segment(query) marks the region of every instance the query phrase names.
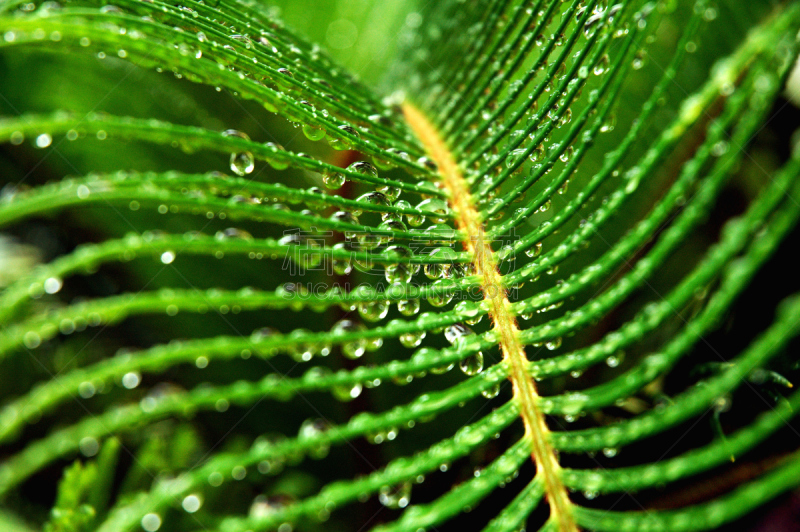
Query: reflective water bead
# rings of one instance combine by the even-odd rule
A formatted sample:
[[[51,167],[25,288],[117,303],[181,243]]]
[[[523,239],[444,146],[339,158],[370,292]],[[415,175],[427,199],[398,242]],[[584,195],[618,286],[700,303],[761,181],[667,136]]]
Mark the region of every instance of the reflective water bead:
[[[556,337],[546,342],[545,347],[549,350],[555,350],[559,348],[562,344],[562,338],[560,337]]]
[[[546,149],[544,144],[539,144],[533,149],[529,155],[529,160],[534,163],[539,162],[545,157],[546,153]]]
[[[333,137],[329,137],[329,145],[334,149],[340,151],[344,150],[349,149],[350,143],[350,139],[341,138]],[[340,131],[357,139],[360,138],[360,134],[358,132],[355,128],[347,124],[343,124],[338,127]]]
[[[367,350],[371,352],[376,351],[382,347],[383,343],[383,338],[379,337],[372,337],[367,340]]]
[[[230,167],[233,172],[240,176],[243,176],[251,173],[254,169],[254,157],[250,151],[232,153],[230,159]]]
[[[256,519],[260,519],[265,518],[276,512],[281,510],[282,508],[291,503],[292,499],[289,495],[275,495],[271,496],[259,495],[253,501],[249,510],[249,517]]]
[[[400,313],[406,316],[411,316],[415,315],[419,312],[421,305],[419,299],[411,299],[409,300],[401,300],[397,302],[397,306]]]
[[[525,251],[526,256],[533,258],[539,256],[542,250],[542,244],[541,242],[537,242],[532,246]]]
[[[405,482],[395,486],[382,486],[379,491],[379,499],[381,503],[388,508],[393,509],[398,509],[405,508],[410,502],[411,489],[412,487],[410,482]]]
[[[426,219],[425,216],[420,213],[418,214],[406,214],[406,218],[408,225],[414,227],[418,227],[424,223]],[[404,200],[400,200],[394,205],[399,208],[410,209],[412,208],[411,204]]]
[[[350,385],[342,386],[336,386],[332,388],[333,395],[340,401],[350,401],[356,398],[361,394],[363,387],[360,383],[355,383]]]
[[[230,155],[230,167],[233,172],[240,176],[246,175],[250,173],[254,170],[254,157],[252,153],[248,151],[241,152],[235,152]],[[249,136],[242,132],[234,129],[228,129],[221,134],[225,137],[231,137],[249,141],[250,140]]]
[[[486,389],[484,389],[481,393],[482,396],[488,399],[492,399],[498,395],[500,390],[500,383],[496,383]]]
[[[418,331],[412,331],[404,333],[399,336],[399,340],[402,345],[408,348],[410,348],[418,346],[426,336],[426,332],[423,330]]]
[[[376,190],[384,195],[390,202],[394,202],[400,196],[401,192],[400,188],[389,185],[382,185],[384,186],[379,186]]]
[[[377,178],[378,174],[377,168],[371,163],[366,161],[358,161],[351,164],[347,167],[347,170],[361,175],[365,175]]]
[[[345,319],[336,323],[330,332],[335,336],[347,335],[362,332],[368,330],[365,326],[351,320]],[[363,338],[360,338],[352,341],[346,342],[342,346],[342,352],[349,358],[353,359],[360,358],[366,352],[367,340]]]
[[[370,122],[381,125],[387,127],[392,127],[392,122],[390,118],[384,115],[380,114],[372,114],[367,117]]]
[[[345,258],[340,258],[332,259],[332,267],[334,272],[338,275],[346,275],[350,273],[353,267],[351,261],[349,257]],[[343,242],[339,242],[333,245],[333,249],[338,250],[348,250],[347,243]]]
[[[476,375],[482,371],[484,366],[484,357],[482,352],[477,352],[477,353],[461,360],[459,366],[462,372],[467,375],[470,376]]]
[[[283,170],[289,167],[289,161],[286,159],[274,157],[270,157],[267,161],[269,165],[273,168],[277,170]],[[279,144],[271,142],[267,142],[263,145],[268,148],[269,148],[275,152],[284,152],[285,148]],[[310,158],[307,154],[301,152],[296,155],[303,157]]]
[[[181,504],[184,510],[188,513],[194,513],[198,511],[202,505],[202,499],[200,495],[196,494],[190,494],[183,499]]]
[[[220,240],[232,239],[249,240],[253,239],[252,235],[248,232],[244,230],[237,228],[232,227],[226,229],[222,231],[218,231],[215,235],[215,239]]]
[[[416,208],[421,211],[435,223],[442,223],[446,221],[448,216],[450,213],[450,209],[445,201],[437,198],[431,198],[421,201]]]
[[[438,167],[435,162],[426,156],[421,156],[423,157],[418,158],[417,163],[421,166],[432,172],[438,171]]]
[[[425,234],[432,244],[443,245],[448,245],[454,241],[456,233],[453,228],[445,224],[437,224],[429,227],[425,230]]]
[[[430,279],[449,278],[452,271],[453,265],[457,258],[455,251],[451,248],[446,247],[442,248],[436,248],[430,252],[430,258],[444,261],[424,265],[424,274]]]
[[[608,458],[612,458],[616,456],[618,454],[618,450],[616,448],[612,448],[608,447],[609,448],[603,448],[602,452],[604,456]]]
[[[431,288],[436,289],[437,293],[431,293],[428,297],[429,303],[437,307],[441,307],[446,305],[454,298],[454,292],[447,281],[440,279],[431,284]]]
[[[341,188],[346,182],[346,176],[339,172],[332,172],[326,171],[322,176],[322,180],[324,185],[329,189],[335,190]]]
[[[325,131],[321,129],[305,124],[302,127],[302,131],[307,138],[312,141],[317,141],[322,140],[325,136]]]
[[[456,344],[464,337],[474,334],[474,332],[468,327],[462,324],[454,324],[449,326],[445,330],[445,337],[448,342],[452,344]]]
[[[418,264],[413,264],[406,262],[388,264],[385,268],[385,278],[390,284],[399,283],[408,283],[412,279],[413,275],[419,271],[420,267]],[[392,252],[403,258],[408,258],[413,256],[413,252],[407,246],[401,245],[394,245],[387,248],[385,252]]]
[[[357,233],[357,239],[361,249],[367,250],[371,250],[381,245],[383,238],[378,234],[368,230],[368,231]]]
[[[610,61],[608,54],[604,54],[598,61],[594,66],[593,73],[598,76],[604,74],[609,67]]]
[[[372,205],[381,206],[388,206],[391,204],[383,193],[373,191],[362,195],[356,201]],[[361,208],[353,210],[356,215],[361,215]]]
[[[363,301],[358,303],[358,309],[359,313],[365,320],[374,322],[383,319],[388,314],[389,302],[385,300],[379,300],[377,301]]]
[[[359,221],[357,217],[353,214],[347,211],[337,211],[330,216],[330,219],[335,221],[349,224],[354,225],[358,225]],[[350,230],[345,232],[345,237],[349,240],[354,239],[357,233],[354,231]]]
[[[314,439],[326,432],[330,426],[328,422],[323,419],[319,418],[317,419],[309,419],[303,422],[298,432],[298,440]],[[330,444],[324,441],[321,441],[310,447],[309,454],[312,458],[320,459],[326,457],[330,449]]]

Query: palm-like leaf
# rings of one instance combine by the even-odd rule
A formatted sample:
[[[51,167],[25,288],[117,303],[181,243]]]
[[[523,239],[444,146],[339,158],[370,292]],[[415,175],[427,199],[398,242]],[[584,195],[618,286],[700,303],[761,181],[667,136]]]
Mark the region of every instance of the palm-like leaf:
[[[54,153],[63,141],[166,145],[193,153],[222,152],[236,177],[200,171],[187,159],[179,171],[146,164],[136,172],[94,174],[7,192],[0,205],[0,224],[10,229],[63,212],[114,213],[137,231],[126,235],[112,223],[89,242],[15,276],[0,294],[0,361],[9,373],[28,352],[49,372],[25,371],[0,412],[0,439],[9,455],[0,467],[0,488],[11,512],[31,513],[20,487],[42,471],[64,471],[48,530],[283,530],[376,524],[380,530],[431,530],[451,520],[494,531],[541,525],[552,530],[692,530],[719,527],[797,484],[800,462],[794,444],[778,451],[762,476],[667,510],[641,504],[619,509],[612,494],[652,493],[715,472],[774,436],[792,417],[800,396],[792,395],[718,423],[738,389],[758,394],[792,368],[792,357],[782,357],[800,312],[797,298],[782,302],[772,322],[735,352],[717,353],[706,340],[797,221],[800,160],[758,163],[751,148],[797,58],[800,5],[786,1],[756,8],[715,7],[702,1],[678,10],[667,3],[523,1],[443,2],[426,9],[385,83],[397,91],[385,99],[338,68],[319,48],[298,38],[257,3],[122,1],[113,6],[82,0],[61,6],[10,1],[0,4],[0,41],[8,56],[26,48],[117,57],[223,90],[292,121],[312,142],[326,140],[339,154],[308,143],[316,156],[253,140],[241,132],[100,113],[18,114],[0,121],[0,138],[17,146],[27,138]],[[711,243],[701,238],[704,223],[731,183],[750,187],[746,204]],[[128,289],[99,290],[81,280],[130,261]],[[684,433],[710,412],[722,433],[681,443]],[[352,505],[379,500],[387,509],[375,518],[349,515]],[[201,329],[209,309],[231,327],[227,335]],[[259,286],[242,288],[249,276],[243,258],[259,259]],[[142,428],[174,438],[164,449],[135,433]],[[131,340],[130,323],[155,325],[156,334]],[[172,326],[145,318],[162,314],[195,316]],[[157,279],[150,256],[175,273],[171,283]],[[340,463],[353,458],[369,465],[356,475]],[[135,343],[140,350],[106,356],[123,343]],[[79,452],[96,460],[64,468]],[[240,334],[257,319],[271,328]],[[249,228],[216,230],[217,219]],[[83,333],[100,326],[102,346]],[[28,426],[44,416],[48,420],[49,432]],[[714,41],[729,24],[730,46]],[[278,437],[254,437],[254,433],[298,431]],[[162,218],[128,219],[156,209]],[[223,423],[203,411],[227,411]],[[9,512],[6,527],[24,526]],[[191,338],[161,342],[159,334]],[[138,232],[142,219],[157,231]],[[714,356],[697,354],[705,341]],[[197,421],[160,424],[197,415]],[[73,398],[84,408],[70,413]]]

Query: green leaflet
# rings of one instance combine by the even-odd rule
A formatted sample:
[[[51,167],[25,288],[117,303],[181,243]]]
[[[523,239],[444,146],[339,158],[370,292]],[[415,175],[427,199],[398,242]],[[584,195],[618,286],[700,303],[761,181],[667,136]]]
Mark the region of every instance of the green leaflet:
[[[800,4],[778,0],[761,6],[633,0],[489,0],[373,5],[371,15],[409,13],[390,37],[351,25],[347,13],[362,3],[337,0],[315,44],[282,24],[274,8],[247,0],[13,2],[0,3],[0,176],[0,525],[11,530],[175,530],[569,530],[569,519],[551,510],[559,484],[576,525],[586,530],[708,530],[734,521],[799,484],[795,420],[800,395],[785,390],[797,376],[796,340],[800,302],[785,286],[764,290],[764,276],[776,276],[800,215],[800,151],[780,101],[800,49]],[[340,66],[324,48],[397,39],[399,49],[388,63],[377,88],[358,81],[360,65]],[[717,496],[686,502],[681,485],[722,479],[741,464],[765,469],[746,483],[722,486]],[[543,439],[556,465],[536,468],[530,406],[520,394],[519,373],[533,380]],[[410,103],[427,118],[457,168],[439,168],[430,141],[403,112]],[[509,320],[498,319],[489,288],[507,292]],[[620,509],[611,498],[620,491],[635,495],[642,508]],[[489,241],[491,262],[468,251],[481,233]],[[446,180],[459,178],[474,202],[465,208]],[[669,511],[652,509],[654,494],[681,502]],[[287,0],[285,10],[314,11],[311,0]],[[506,354],[513,333],[525,350],[520,360]],[[501,278],[495,287],[481,269],[494,261]],[[706,418],[720,419],[721,438]]]

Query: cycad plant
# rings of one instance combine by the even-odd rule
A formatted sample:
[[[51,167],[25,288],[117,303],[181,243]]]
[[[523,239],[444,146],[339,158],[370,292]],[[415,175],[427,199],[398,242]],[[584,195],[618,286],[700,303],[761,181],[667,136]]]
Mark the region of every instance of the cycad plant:
[[[2,178],[0,260],[0,450],[0,529],[62,531],[451,530],[695,530],[747,526],[742,517],[800,483],[798,433],[792,420],[800,401],[790,385],[798,363],[790,345],[800,317],[792,252],[780,247],[800,217],[800,150],[790,137],[796,115],[783,96],[800,47],[800,2],[481,0],[374,4],[395,17],[373,43],[391,47],[371,63],[352,64],[370,81],[360,82],[323,50],[282,25],[274,9],[255,0],[73,0],[69,2],[4,0],[0,2]],[[359,27],[342,17],[326,26],[329,45],[346,49]],[[287,16],[312,18],[332,4],[287,3]]]

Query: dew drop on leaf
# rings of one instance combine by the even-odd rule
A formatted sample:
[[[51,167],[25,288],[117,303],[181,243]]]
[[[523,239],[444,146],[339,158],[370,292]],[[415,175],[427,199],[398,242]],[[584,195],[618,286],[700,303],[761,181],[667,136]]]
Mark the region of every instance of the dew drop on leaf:
[[[431,288],[436,290],[436,292],[429,294],[427,298],[430,304],[437,307],[441,307],[447,305],[454,298],[454,291],[450,288],[450,284],[444,279],[440,279],[431,284]]]
[[[346,181],[346,177],[344,174],[337,172],[326,172],[322,176],[322,180],[326,188],[335,190],[340,188],[344,185]]]
[[[445,330],[445,337],[448,342],[452,344],[456,345],[461,342],[464,337],[475,334],[469,327],[462,324],[455,324],[448,326]]]
[[[303,422],[298,433],[298,440],[315,439],[329,429],[330,424],[322,418],[316,419],[309,419]],[[331,445],[327,442],[321,441],[310,447],[309,454],[312,458],[319,459],[324,458],[328,453]]]
[[[500,389],[500,383],[496,383],[486,389],[482,390],[481,395],[486,398],[489,399],[496,397],[499,393]]]
[[[394,486],[382,486],[379,491],[379,499],[381,503],[388,508],[393,509],[400,509],[404,508],[409,504],[410,500],[412,486],[410,482],[405,482]]]
[[[387,315],[389,308],[389,302],[385,300],[379,300],[377,301],[363,301],[358,303],[358,310],[360,315],[367,321],[379,321]]]
[[[404,333],[399,336],[399,340],[402,345],[409,348],[415,347],[419,345],[426,336],[426,332],[423,330],[419,331],[412,331]]]
[[[401,300],[397,302],[397,306],[400,313],[406,316],[412,316],[417,314],[420,310],[421,305],[419,299],[411,299],[409,300]]]
[[[459,366],[462,372],[467,375],[470,376],[476,375],[482,371],[484,366],[484,356],[482,352],[478,352],[460,361]]]
[[[430,198],[422,201],[416,207],[419,211],[423,211],[429,218],[429,219],[435,223],[445,223],[450,212],[450,208],[445,201],[437,198]]]

